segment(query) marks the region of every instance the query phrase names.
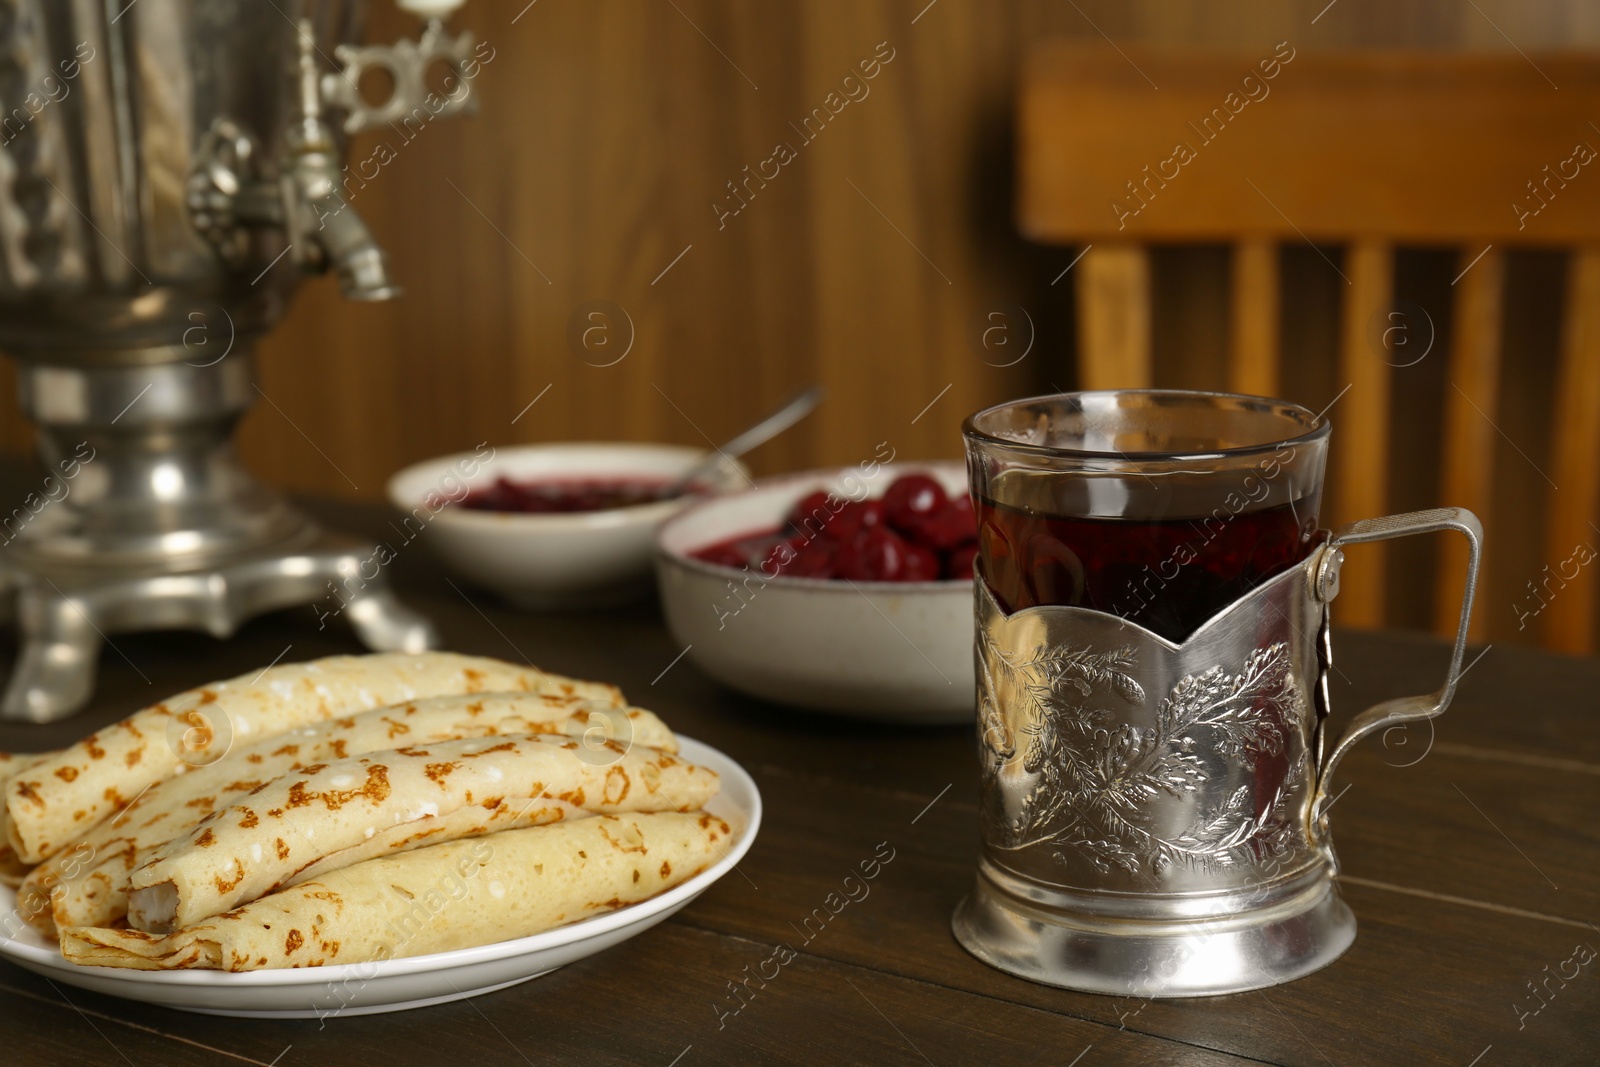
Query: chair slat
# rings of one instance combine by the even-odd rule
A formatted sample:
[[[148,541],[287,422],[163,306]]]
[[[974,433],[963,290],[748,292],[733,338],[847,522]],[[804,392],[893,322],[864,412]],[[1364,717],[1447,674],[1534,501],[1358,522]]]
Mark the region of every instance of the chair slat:
[[[1276,242],[1268,239],[1244,239],[1234,245],[1231,272],[1231,340],[1228,364],[1228,383],[1231,391],[1264,396],[1277,396],[1279,391],[1279,371],[1278,366],[1280,282]]]
[[[1600,584],[1600,559],[1591,558],[1600,545],[1600,465],[1600,246],[1586,246],[1574,251],[1570,259],[1559,368],[1553,414],[1551,479],[1557,488],[1551,492],[1544,555],[1548,568],[1535,583],[1548,606],[1542,611],[1545,646],[1578,654],[1593,654],[1596,646],[1596,594]],[[1591,560],[1584,564],[1578,547],[1583,546]]]
[[[1075,270],[1077,303],[1080,387],[1085,389],[1146,388],[1152,384],[1151,323],[1151,278],[1149,254],[1142,246],[1128,244],[1104,244],[1088,249]]]
[[[1334,424],[1334,499],[1338,524],[1387,514],[1391,370],[1374,332],[1393,300],[1393,254],[1390,244],[1373,238],[1356,241],[1347,250],[1343,272],[1348,281],[1341,317],[1339,370],[1342,388],[1349,388],[1329,414]],[[1386,545],[1376,544],[1352,546],[1350,563],[1343,569],[1334,617],[1344,625],[1373,628],[1383,625],[1386,581]]]
[[[1455,287],[1448,380],[1443,398],[1444,430],[1439,498],[1440,504],[1465,507],[1477,514],[1489,530],[1493,501],[1498,385],[1501,365],[1504,280],[1504,257],[1497,247],[1480,255],[1470,248],[1463,251],[1457,271],[1462,271]],[[1461,599],[1464,591],[1467,548],[1457,537],[1441,538],[1436,565],[1434,629],[1440,636],[1453,637],[1458,625]],[[1488,600],[1479,596],[1469,636],[1477,642],[1486,638]],[[1479,589],[1487,588],[1486,576],[1480,575]]]

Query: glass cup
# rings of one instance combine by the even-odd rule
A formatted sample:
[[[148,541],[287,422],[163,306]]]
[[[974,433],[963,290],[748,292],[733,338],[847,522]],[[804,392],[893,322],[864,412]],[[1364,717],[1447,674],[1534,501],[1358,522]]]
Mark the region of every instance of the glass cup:
[[[1330,426],[1311,412],[1284,402],[1251,397],[1176,392],[1130,391],[1077,394],[1020,401],[979,413],[968,422],[967,446],[983,573],[1000,606],[1009,612],[1042,605],[1078,606],[1118,615],[1179,642],[1217,612],[1267,579],[1304,559],[1319,539],[1317,523]]]
[[[1329,775],[1349,745],[1376,729],[1441,713],[1449,703],[1462,659],[1482,534],[1475,516],[1456,508],[1353,523],[1329,535],[1317,525],[1330,427],[1323,417],[1284,401],[1227,394],[1150,390],[1065,394],[1010,402],[972,415],[963,426],[980,537],[975,582],[982,844],[976,888],[955,913],[955,935],[976,956],[1002,969],[1048,984],[1123,995],[1202,996],[1277,984],[1327,965],[1354,940],[1354,921],[1332,882],[1335,864],[1324,813]],[[1449,677],[1437,694],[1393,700],[1357,715],[1338,744],[1327,746],[1328,603],[1335,597],[1343,544],[1446,529],[1469,538],[1469,577]]]

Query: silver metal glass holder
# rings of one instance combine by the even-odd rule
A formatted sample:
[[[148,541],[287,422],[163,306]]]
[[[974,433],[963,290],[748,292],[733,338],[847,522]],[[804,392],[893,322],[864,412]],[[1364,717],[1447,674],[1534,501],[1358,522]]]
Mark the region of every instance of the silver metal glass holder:
[[[1335,887],[1338,867],[1327,825],[1328,786],[1337,764],[1358,740],[1380,729],[1441,714],[1449,704],[1460,672],[1481,550],[1482,528],[1470,511],[1446,508],[1354,523],[1333,533],[1308,559],[1237,599],[1182,643],[1173,643],[1117,616],[1083,608],[1044,606],[1005,615],[981,578],[976,584],[981,848],[975,888],[954,913],[953,934],[972,955],[1002,970],[1041,983],[1118,996],[1185,997],[1225,994],[1281,984],[1330,964],[1353,943],[1357,924]],[[1442,530],[1458,531],[1469,539],[1468,579],[1448,677],[1437,693],[1386,701],[1357,715],[1336,743],[1329,745],[1329,613],[1346,544]]]

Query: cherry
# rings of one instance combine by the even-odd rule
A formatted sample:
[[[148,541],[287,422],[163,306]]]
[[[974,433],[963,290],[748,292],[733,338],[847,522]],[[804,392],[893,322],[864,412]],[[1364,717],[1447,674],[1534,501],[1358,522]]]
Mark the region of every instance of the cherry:
[[[862,531],[883,524],[885,515],[885,509],[882,500],[848,501],[829,527],[829,535],[842,543],[851,540]]]
[[[914,534],[920,523],[946,506],[948,497],[940,483],[927,475],[917,474],[906,474],[895,479],[884,493],[883,506],[890,524],[904,534]]]
[[[883,523],[864,529],[841,547],[837,562],[837,575],[842,578],[864,581],[900,581],[905,568],[907,543]]]
[[[831,494],[821,491],[814,491],[801,498],[790,511],[786,520],[787,527],[792,532],[815,537],[827,530],[838,518],[839,507],[830,505]]]
[[[692,552],[695,558],[736,569],[758,566],[765,575],[882,582],[956,580],[970,580],[977,533],[971,501],[965,494],[950,497],[933,478],[915,473],[895,479],[882,498],[852,501],[818,490],[803,496],[789,511],[782,529],[750,532]]]
[[[912,542],[906,542],[904,566],[899,580],[911,582],[937,581],[942,577],[940,557],[935,551],[925,546]]]
[[[941,551],[950,551],[964,543],[975,539],[977,535],[976,522],[969,497],[964,495],[947,502],[936,512],[921,519],[917,525],[915,537],[919,542]]]
[[[794,555],[783,564],[779,573],[785,576],[827,579],[835,576],[838,547],[836,543],[820,538],[807,541],[803,536],[797,536],[785,542]],[[779,558],[783,558],[788,553],[782,553]]]

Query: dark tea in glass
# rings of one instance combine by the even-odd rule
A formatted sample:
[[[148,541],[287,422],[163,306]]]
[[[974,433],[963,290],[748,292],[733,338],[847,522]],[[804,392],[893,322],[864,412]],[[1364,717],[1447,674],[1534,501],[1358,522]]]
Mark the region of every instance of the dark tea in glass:
[[[1304,408],[1261,398],[1169,391],[1122,391],[1063,395],[1015,402],[981,412],[968,421],[967,442],[979,531],[979,573],[1008,614],[1039,605],[1079,606],[1122,616],[1175,643],[1184,640],[1218,612],[1269,578],[1304,560],[1317,542],[1321,482],[1327,438],[1326,423]]]

